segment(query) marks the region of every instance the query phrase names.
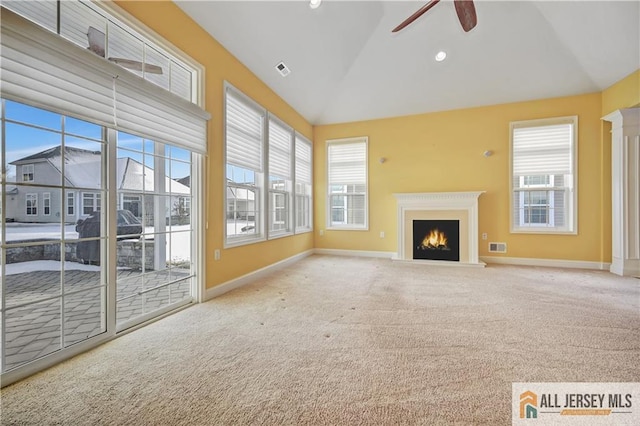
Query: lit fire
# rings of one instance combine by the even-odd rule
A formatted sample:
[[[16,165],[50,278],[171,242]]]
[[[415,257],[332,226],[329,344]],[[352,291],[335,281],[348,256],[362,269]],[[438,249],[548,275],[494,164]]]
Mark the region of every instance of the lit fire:
[[[437,228],[431,230],[425,237],[422,242],[419,248],[423,250],[450,250],[447,244],[448,243],[446,235],[444,232],[440,232]]]

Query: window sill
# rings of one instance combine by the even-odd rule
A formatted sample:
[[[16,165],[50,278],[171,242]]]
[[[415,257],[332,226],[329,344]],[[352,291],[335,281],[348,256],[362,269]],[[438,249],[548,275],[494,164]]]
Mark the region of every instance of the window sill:
[[[369,231],[369,227],[356,227],[350,226],[338,227],[334,226],[332,227],[327,227],[326,230],[335,231]]]
[[[227,238],[224,243],[223,248],[225,249],[248,245],[263,242],[267,239],[263,236],[257,236],[250,238],[245,237]]]
[[[512,228],[509,233],[516,234],[537,234],[558,235],[577,235],[577,230],[573,230],[550,228]]]
[[[289,231],[285,231],[287,232],[276,232],[269,234],[268,239],[269,240],[273,240],[290,236],[294,236],[293,232]]]
[[[298,235],[307,233],[311,233],[313,232],[313,228],[300,228],[295,230],[295,235]]]

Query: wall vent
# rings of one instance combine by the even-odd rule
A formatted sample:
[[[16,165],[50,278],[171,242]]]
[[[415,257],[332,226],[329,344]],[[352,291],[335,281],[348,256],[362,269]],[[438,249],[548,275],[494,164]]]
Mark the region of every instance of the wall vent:
[[[291,71],[290,70],[283,62],[279,62],[275,67],[282,76],[285,77],[290,74]]]
[[[506,243],[500,242],[490,242],[489,245],[489,252],[500,253],[506,253],[507,251],[507,247]]]

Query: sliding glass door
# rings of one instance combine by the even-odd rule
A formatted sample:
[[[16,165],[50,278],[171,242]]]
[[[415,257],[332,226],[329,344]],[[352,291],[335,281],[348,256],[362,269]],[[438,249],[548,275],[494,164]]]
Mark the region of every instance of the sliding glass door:
[[[106,145],[104,128],[97,125],[15,102],[2,100],[2,201],[1,264],[2,371],[8,371],[107,331],[106,315],[107,263],[105,257],[109,230],[104,225],[105,212],[98,202],[106,197],[105,175]],[[96,221],[80,230],[77,222],[87,221],[94,216]],[[82,204],[85,195],[92,195],[93,205]]]
[[[193,301],[196,288],[193,258],[194,222],[192,218],[192,153],[186,149],[164,144],[9,100],[2,100],[2,150],[0,260],[0,325],[2,332],[0,353],[3,374],[91,339],[108,336]]]

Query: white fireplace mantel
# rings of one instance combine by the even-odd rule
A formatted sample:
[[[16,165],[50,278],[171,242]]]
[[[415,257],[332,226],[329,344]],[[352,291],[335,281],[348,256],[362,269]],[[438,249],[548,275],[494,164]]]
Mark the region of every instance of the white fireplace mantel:
[[[398,250],[395,260],[412,261],[412,253],[407,253],[406,242],[410,234],[408,227],[408,214],[413,214],[421,212],[432,212],[437,216],[439,211],[458,212],[465,215],[467,231],[465,235],[461,232],[461,247],[465,246],[468,253],[461,253],[461,262],[433,261],[418,260],[419,262],[438,263],[450,265],[455,264],[467,266],[485,266],[484,262],[479,262],[478,249],[478,197],[486,191],[477,191],[473,192],[444,192],[422,193],[397,193],[393,194],[397,201],[398,239]],[[463,244],[462,238],[466,238],[466,242]]]

